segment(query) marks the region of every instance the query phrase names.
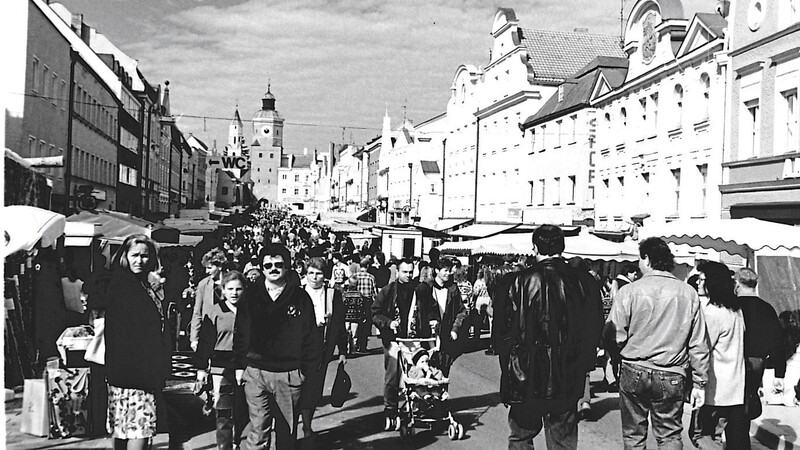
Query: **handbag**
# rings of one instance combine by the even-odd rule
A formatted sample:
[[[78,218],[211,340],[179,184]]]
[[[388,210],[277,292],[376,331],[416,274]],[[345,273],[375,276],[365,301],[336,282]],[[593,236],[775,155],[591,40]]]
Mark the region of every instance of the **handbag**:
[[[764,359],[755,357],[745,357],[745,365],[746,377],[744,399],[744,414],[749,420],[753,420],[757,418],[761,415],[763,410],[762,405],[761,398],[758,392],[758,388],[764,371]]]
[[[514,404],[523,403],[527,394],[529,359],[529,354],[526,342],[524,305],[525,300],[521,290],[517,290],[520,294],[520,302],[518,310],[519,317],[515,327],[512,346],[502,375],[503,379],[501,382],[506,389],[501,389],[502,396],[501,401],[505,404]]]
[[[87,361],[101,365],[105,365],[105,347],[104,330],[105,318],[101,318],[94,319],[94,336],[87,347],[85,352],[84,359]]]
[[[335,378],[331,388],[330,399],[331,405],[335,407],[342,407],[350,392],[352,386],[352,382],[350,376],[346,371],[344,362],[339,362]]]

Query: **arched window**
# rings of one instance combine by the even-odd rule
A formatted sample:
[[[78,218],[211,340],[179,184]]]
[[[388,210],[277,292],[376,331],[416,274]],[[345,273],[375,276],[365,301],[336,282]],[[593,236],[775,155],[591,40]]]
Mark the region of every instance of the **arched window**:
[[[679,127],[682,125],[683,115],[683,110],[684,92],[683,87],[679,84],[675,85],[674,93],[676,109],[676,126]]]
[[[700,86],[702,94],[701,102],[702,100],[701,111],[704,119],[707,119],[709,115],[710,101],[710,76],[706,73],[702,73],[700,77]]]
[[[462,104],[465,102],[466,94],[466,88],[465,84],[462,84],[461,87],[461,102]]]
[[[620,108],[620,122],[622,127],[626,127],[627,125],[627,111],[625,107]]]

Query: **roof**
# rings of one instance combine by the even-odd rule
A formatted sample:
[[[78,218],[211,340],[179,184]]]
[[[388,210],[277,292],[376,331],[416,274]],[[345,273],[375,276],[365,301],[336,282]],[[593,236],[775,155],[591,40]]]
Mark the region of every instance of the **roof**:
[[[237,107],[235,110],[235,113],[233,118],[231,122],[231,125],[237,125],[241,127],[243,124]]]
[[[559,103],[558,92],[554,93],[539,110],[536,114],[527,118],[523,124],[523,128],[529,128],[576,109],[581,106],[588,106],[597,78],[601,72],[613,89],[624,83],[629,61],[625,58],[609,57],[597,57],[577,72],[576,77],[563,82],[563,98]]]
[[[439,231],[444,232],[448,231],[456,227],[467,223],[472,221],[474,219],[468,218],[457,218],[453,219],[441,219],[437,221],[429,222],[425,221],[421,222],[416,226],[419,228],[423,228],[435,231]]]
[[[538,30],[523,28],[519,28],[521,45],[527,50],[529,57],[529,63],[533,70],[535,79],[554,79],[563,80],[569,78],[593,59],[598,56],[626,57],[620,46],[619,38],[615,36],[600,35],[584,33]]]
[[[420,161],[420,165],[422,169],[423,173],[427,174],[434,173],[440,173],[440,170],[437,161]]]
[[[717,37],[722,37],[724,33],[723,31],[728,25],[726,19],[721,16],[717,14],[707,13],[697,13],[696,18],[704,25]]]
[[[304,155],[284,154],[281,158],[280,168],[289,168],[289,159],[293,157],[294,159],[291,168],[309,168],[313,162],[313,156],[308,155]]]
[[[495,235],[512,229],[518,226],[520,224],[488,224],[485,223],[481,224],[474,224],[451,233],[452,236],[456,236],[472,238],[481,238]]]

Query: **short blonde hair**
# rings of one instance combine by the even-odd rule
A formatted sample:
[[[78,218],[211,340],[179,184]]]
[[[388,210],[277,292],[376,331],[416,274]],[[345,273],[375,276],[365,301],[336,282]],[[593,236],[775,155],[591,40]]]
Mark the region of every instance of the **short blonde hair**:
[[[127,254],[134,245],[143,244],[147,246],[149,258],[144,273],[149,273],[155,271],[160,265],[158,258],[158,249],[154,240],[143,234],[134,234],[125,239],[120,247],[114,255],[112,259],[112,268],[120,268],[127,271],[131,270],[128,263]]]

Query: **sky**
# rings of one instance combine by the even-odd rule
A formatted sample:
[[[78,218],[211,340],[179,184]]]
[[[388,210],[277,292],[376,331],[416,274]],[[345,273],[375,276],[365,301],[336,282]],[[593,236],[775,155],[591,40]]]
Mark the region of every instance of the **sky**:
[[[258,109],[269,82],[276,99],[276,108],[285,120],[284,148],[291,152],[327,148],[330,142],[363,145],[379,134],[386,109],[395,128],[405,116],[416,124],[445,111],[455,70],[462,64],[487,65],[492,39],[489,33],[497,7],[513,7],[521,27],[565,31],[588,27],[589,33],[619,35],[620,0],[537,0],[496,2],[477,0],[59,0],[73,13],[83,13],[85,22],[110,39],[118,48],[139,61],[139,69],[153,86],[169,79],[171,108],[181,130],[221,148],[227,139],[229,122],[237,105],[245,125],[247,139],[253,138],[249,120]],[[686,16],[698,11],[713,12],[714,0],[683,0]],[[635,2],[628,0],[624,2],[625,18]],[[208,116],[206,120],[184,116]]]

